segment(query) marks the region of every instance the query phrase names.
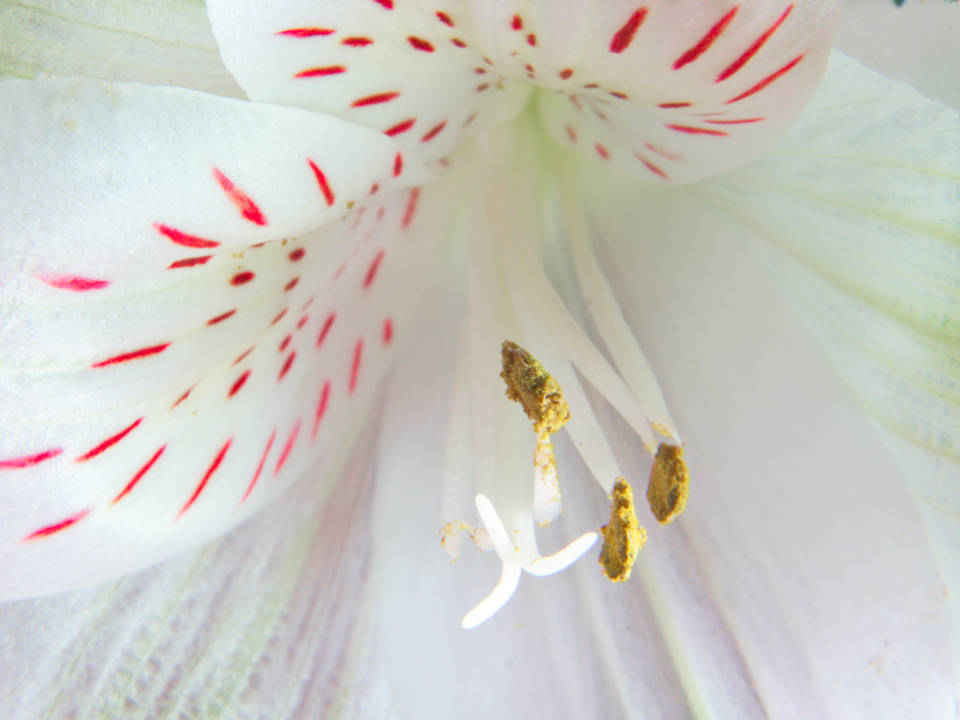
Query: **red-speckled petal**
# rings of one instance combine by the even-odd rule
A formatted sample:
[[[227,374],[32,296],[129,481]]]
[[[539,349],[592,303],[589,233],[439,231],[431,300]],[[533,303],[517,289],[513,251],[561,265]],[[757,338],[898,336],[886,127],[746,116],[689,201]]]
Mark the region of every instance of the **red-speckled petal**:
[[[0,83],[0,145],[5,160],[0,171],[0,338],[0,566],[0,597],[44,593],[89,583],[135,569],[223,532],[261,506],[307,467],[322,478],[324,459],[350,426],[359,422],[389,358],[394,336],[384,337],[385,322],[402,335],[409,283],[416,283],[422,248],[411,236],[418,190],[404,187],[417,171],[392,140],[374,132],[295,109],[260,106],[185,91],[74,81]]]

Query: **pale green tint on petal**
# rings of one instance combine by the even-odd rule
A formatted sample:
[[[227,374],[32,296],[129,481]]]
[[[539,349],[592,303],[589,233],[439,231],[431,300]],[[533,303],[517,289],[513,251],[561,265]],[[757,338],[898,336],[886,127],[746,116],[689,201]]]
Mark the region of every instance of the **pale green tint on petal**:
[[[960,539],[960,116],[956,110],[925,99],[916,92],[862,69],[857,63],[837,55],[825,82],[800,121],[775,152],[710,189],[715,207],[732,212],[792,259],[773,257],[774,270],[858,399],[890,437],[900,436],[892,448],[929,525],[956,614],[960,620],[960,561],[956,560]]]
[[[846,0],[835,41],[837,48],[892,79],[908,83],[929,97],[960,107],[960,82],[957,77],[960,60],[957,41],[960,36],[960,4],[950,0],[909,0],[900,6],[881,0]]]
[[[25,0],[21,2],[7,2],[0,6],[0,77],[34,78],[45,75],[80,76],[185,87],[233,97],[243,97],[243,92],[223,65],[209,25],[203,2],[198,0],[148,0],[144,2],[63,0]]]

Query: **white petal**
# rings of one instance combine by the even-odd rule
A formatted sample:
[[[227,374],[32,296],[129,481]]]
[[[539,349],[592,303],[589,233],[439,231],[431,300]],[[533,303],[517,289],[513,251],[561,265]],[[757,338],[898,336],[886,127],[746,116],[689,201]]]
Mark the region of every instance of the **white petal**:
[[[956,69],[960,60],[957,38],[960,34],[960,9],[955,2],[946,1],[906,2],[899,7],[892,2],[876,2],[872,0],[850,0],[844,4],[836,39],[837,48],[890,78],[910,84],[929,97],[960,107],[960,85],[956,78]]]
[[[245,103],[180,90],[78,81],[2,83],[0,210],[4,232],[0,262],[0,321],[5,346],[0,368],[0,511],[1,595],[12,596],[49,592],[118,575],[215,536],[253,512],[307,467],[323,476],[321,460],[341,438],[336,430],[360,419],[405,320],[409,283],[416,283],[421,247],[415,242],[398,242],[416,222],[416,191],[398,189],[414,174],[409,164],[394,178],[398,147],[374,132],[300,111]],[[339,219],[355,201],[363,206],[345,220]]]
[[[70,2],[63,0],[34,0],[28,3],[5,3],[0,9],[0,76],[31,78],[48,74],[134,81],[163,85],[173,85],[238,97],[244,95],[221,61],[202,3],[185,0],[150,0],[134,3],[112,0],[93,2]]]
[[[207,5],[224,61],[250,98],[319,110],[374,128],[397,138],[407,151],[432,159],[450,152],[462,139],[506,116],[512,115],[525,101],[529,90],[512,83],[500,83],[473,42],[473,27],[468,8],[440,7],[428,3],[385,0],[320,4],[305,0],[272,5],[250,0],[240,2],[214,0]]]

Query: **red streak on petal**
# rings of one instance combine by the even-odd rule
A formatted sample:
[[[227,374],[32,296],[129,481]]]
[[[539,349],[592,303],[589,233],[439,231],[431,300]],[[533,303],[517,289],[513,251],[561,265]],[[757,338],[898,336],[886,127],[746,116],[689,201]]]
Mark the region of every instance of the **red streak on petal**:
[[[579,99],[576,95],[570,95],[569,98],[578,111],[582,111],[583,107]]]
[[[324,173],[311,158],[307,158],[308,163],[313,172],[327,205],[332,206],[335,201],[335,196]]]
[[[331,384],[328,379],[323,386],[315,413],[315,417],[311,435],[311,441],[315,440],[321,421],[326,411],[329,400],[331,388]]]
[[[236,379],[228,392],[228,399],[236,395],[246,382],[252,370],[246,370]]]
[[[441,22],[450,27],[454,27],[454,23],[448,14],[442,11],[436,11],[436,16]]]
[[[289,345],[292,340],[292,334],[287,334],[281,343],[278,348],[278,352],[284,352]]]
[[[106,280],[87,278],[70,275],[63,276],[41,277],[37,278],[49,286],[56,288],[78,292],[101,289],[107,287],[111,282]]]
[[[320,348],[328,334],[336,318],[336,313],[331,313],[326,319],[317,340],[317,347]]]
[[[355,36],[346,38],[341,41],[343,45],[355,47],[363,47],[371,44],[375,41],[366,37]]]
[[[163,224],[154,223],[154,228],[163,235],[173,242],[180,245],[193,248],[214,248],[220,246],[219,242],[202,238],[184,233],[179,230]]]
[[[421,138],[421,142],[427,142],[431,140],[437,136],[446,126],[447,122],[443,121],[438,124],[432,128]]]
[[[213,176],[231,201],[237,208],[245,219],[257,225],[262,226],[267,225],[267,220],[258,207],[247,194],[240,189],[216,167],[212,167]]]
[[[681,108],[689,107],[692,104],[688,102],[666,102],[662,103],[659,103],[657,107],[666,109]]]
[[[393,336],[393,326],[391,318],[387,317],[384,321],[383,325],[382,338],[383,343],[385,346],[390,344],[392,340]]]
[[[668,176],[662,169],[648,161],[648,160],[638,153],[634,154],[642,163],[646,168],[663,179],[665,180],[669,180]]]
[[[697,59],[713,44],[726,28],[735,16],[738,10],[738,6],[734,6],[731,10],[726,13],[719,21],[712,26],[709,30],[694,46],[689,49],[674,62],[673,69],[678,70]]]
[[[565,125],[565,129],[569,138],[571,142],[576,142],[578,137],[575,129],[569,125]]]
[[[359,338],[355,344],[348,389],[348,393],[352,394],[356,387],[362,360],[363,344],[363,339]]]
[[[431,43],[424,39],[413,36],[409,36],[407,40],[412,47],[417,50],[427,52],[434,52],[435,48]]]
[[[52,535],[74,524],[85,517],[91,512],[92,508],[87,508],[65,519],[53,524],[39,529],[24,537],[22,541],[27,541]]]
[[[566,68],[558,73],[559,77],[565,80],[570,78],[575,72],[570,68]]]
[[[285,286],[283,290],[288,292],[294,288],[298,284],[300,276],[292,278]]]
[[[275,440],[277,430],[274,428],[269,438],[255,472],[245,492],[240,501],[241,505],[247,499],[257,482],[262,472],[268,455]]]
[[[609,94],[613,97],[624,100],[628,99],[628,95],[622,92],[616,91],[610,91]]]
[[[195,266],[204,264],[214,256],[211,255],[204,256],[200,256],[189,258],[185,258],[175,261],[168,266],[168,269],[176,269]]]
[[[668,124],[666,127],[672,130],[687,134],[696,135],[725,136],[729,134],[724,131],[712,129],[681,125]]]
[[[171,410],[177,406],[187,399],[192,391],[193,387],[191,387],[184,392],[171,406]]]
[[[782,67],[739,95],[726,102],[727,105],[737,102],[750,96],[762,90],[770,84],[793,68],[805,57],[801,54]]]
[[[139,425],[142,421],[144,417],[141,417],[119,432],[103,441],[82,455],[76,458],[74,462],[80,463],[90,459],[102,453],[123,439]]]
[[[379,267],[384,257],[385,251],[381,249],[377,254],[369,266],[363,283],[363,288],[368,289],[375,279]]]
[[[452,38],[451,41],[456,47],[463,48],[467,47],[467,44],[462,40],[458,38]]]
[[[393,176],[398,177],[402,173],[403,165],[402,153],[397,153],[394,160],[393,171]]]
[[[247,283],[254,279],[255,275],[252,271],[244,271],[234,275],[230,280],[230,284],[234,286],[239,286]]]
[[[244,360],[254,350],[256,346],[252,346],[235,359],[231,366],[235,366]]]
[[[220,465],[232,442],[232,436],[222,447],[207,470],[203,477],[195,489],[193,493],[178,513],[177,518],[181,517],[195,502],[205,488],[209,480]]]
[[[303,315],[305,316],[301,317],[296,326],[298,330],[302,329],[305,326],[309,319],[309,315]]]
[[[297,439],[301,426],[302,420],[298,418],[285,444],[274,470],[274,476],[277,476],[283,467]]]
[[[668,159],[679,162],[683,161],[682,157],[664,150],[647,142],[645,145],[648,149]]]
[[[609,160],[609,153],[605,146],[600,143],[595,143],[594,147],[596,151],[601,158],[605,160]]]
[[[761,117],[757,117],[753,118],[736,119],[724,120],[706,120],[705,123],[723,125],[744,124],[748,124],[763,121],[767,118]]]
[[[622,53],[631,43],[637,31],[643,22],[648,11],[647,7],[642,7],[635,11],[622,27],[616,32],[611,40],[609,48],[610,52],[617,53]]]
[[[121,363],[131,360],[138,359],[158,354],[162,352],[169,347],[171,343],[161,344],[121,354],[93,364],[91,368],[99,368]]]
[[[420,187],[414,187],[411,191],[402,221],[402,228],[408,228],[414,216],[417,207],[420,191]]]
[[[237,312],[236,308],[209,319],[206,324],[210,326],[217,324],[233,316]]]
[[[290,369],[294,361],[296,356],[296,352],[294,351],[287,357],[279,373],[278,378],[278,382],[283,379]]]
[[[770,28],[767,29],[749,48],[724,70],[717,77],[715,82],[719,83],[727,79],[740,70],[761,48],[784,21],[794,8],[794,4],[790,4],[786,9]]]
[[[32,455],[6,459],[0,459],[0,470],[7,469],[20,469],[32,466],[57,456],[63,452],[63,448],[54,448]]]
[[[287,314],[288,308],[285,308],[277,314],[273,319],[270,324],[272,326],[276,324]]]
[[[326,36],[336,32],[332,29],[312,27],[306,27],[302,28],[293,28],[282,31],[276,32],[275,35],[282,36],[287,36],[299,38],[304,38],[318,36]]]
[[[297,73],[293,77],[297,79],[319,77],[334,75],[346,72],[346,67],[339,65],[334,66],[315,67],[303,70]]]
[[[165,451],[166,445],[162,445],[153,455],[137,472],[127,484],[110,503],[111,505],[115,504],[132,491],[133,489],[142,478],[146,474]]]
[[[393,0],[372,0],[389,10],[392,10],[394,6],[393,4]]]
[[[363,97],[356,100],[351,103],[351,107],[361,107],[388,102],[398,97],[401,93],[394,91],[389,92],[385,92]]]
[[[518,15],[513,15],[511,22],[511,28],[516,31],[522,30],[523,26],[523,22],[522,18]]]
[[[305,248],[297,248],[289,253],[288,257],[290,261],[295,262],[300,261],[304,257],[305,253]]]
[[[398,135],[411,129],[415,123],[415,118],[409,118],[393,126],[385,131],[385,134],[391,137]]]

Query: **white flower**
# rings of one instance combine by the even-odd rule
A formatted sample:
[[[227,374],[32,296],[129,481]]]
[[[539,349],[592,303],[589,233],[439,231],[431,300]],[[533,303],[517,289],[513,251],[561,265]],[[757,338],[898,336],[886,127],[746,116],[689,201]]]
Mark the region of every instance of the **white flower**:
[[[367,0],[349,4],[213,4],[210,15],[226,63],[255,104],[175,89],[61,80],[1,84],[0,325],[3,335],[0,459],[0,588],[9,596],[53,592],[126,573],[224,532],[304,475],[285,500],[197,560],[194,572],[175,562],[106,589],[67,595],[50,608],[83,607],[91,639],[119,632],[93,690],[98,715],[123,714],[126,696],[150,700],[142,714],[298,714],[324,696],[322,667],[356,686],[345,709],[352,715],[438,716],[444,712],[573,715],[934,715],[948,711],[956,657],[928,532],[943,573],[951,572],[950,530],[899,475],[853,399],[794,314],[796,306],[864,405],[892,430],[899,459],[931,478],[929,457],[948,480],[957,452],[957,114],[836,56],[823,87],[777,149],[736,172],[679,190],[674,185],[729,171],[767,150],[800,112],[827,58],[833,3],[641,3],[430,6]],[[683,435],[693,476],[690,506],[682,520],[652,533],[631,585],[609,588],[590,561],[555,579],[525,584],[504,614],[473,634],[454,628],[495,577],[487,556],[464,551],[453,568],[437,545],[438,527],[452,550],[458,526],[486,525],[504,568],[500,589],[466,623],[484,619],[508,598],[521,571],[541,568],[532,528],[560,511],[552,493],[537,495],[527,474],[534,443],[518,409],[502,398],[498,343],[509,336],[530,347],[562,384],[574,414],[558,450],[565,516],[542,534],[554,549],[605,521],[605,493],[620,472],[641,485],[658,438]],[[347,451],[375,401],[381,429],[344,477],[372,462],[377,492],[345,482],[324,506]],[[163,671],[204,678],[155,688],[135,657],[160,657]],[[213,70],[192,84],[231,93]],[[565,566],[589,545],[589,531],[556,564]],[[255,677],[282,668],[260,700]],[[63,712],[71,700],[44,698],[48,715]],[[944,482],[938,499],[956,505],[956,490]],[[398,347],[383,400],[376,391]],[[343,669],[328,644],[350,649]],[[157,597],[131,600],[144,581]]]

